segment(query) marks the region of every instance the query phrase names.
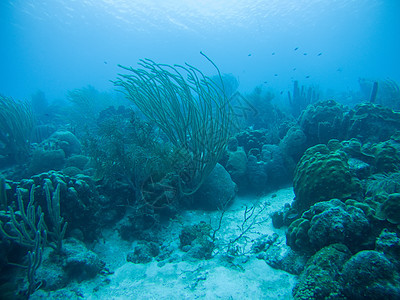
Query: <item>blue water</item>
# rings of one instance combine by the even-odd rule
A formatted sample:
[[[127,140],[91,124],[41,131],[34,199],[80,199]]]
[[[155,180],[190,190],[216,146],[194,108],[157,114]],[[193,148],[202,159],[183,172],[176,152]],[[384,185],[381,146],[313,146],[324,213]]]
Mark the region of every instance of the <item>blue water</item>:
[[[198,52],[203,51],[217,64],[223,73],[231,73],[239,78],[241,91],[250,91],[256,86],[262,84],[276,91],[292,89],[294,79],[305,85],[317,85],[323,90],[332,89],[336,91],[358,90],[358,77],[370,78],[375,80],[389,78],[400,82],[400,1],[394,0],[324,0],[301,0],[295,1],[273,0],[174,0],[170,1],[86,0],[75,1],[57,0],[2,0],[0,6],[0,94],[26,100],[38,90],[44,91],[47,98],[54,100],[63,99],[68,90],[80,88],[89,84],[102,91],[114,89],[109,80],[115,79],[120,70],[116,64],[135,66],[140,58],[150,58],[160,63],[176,64],[191,63],[207,73],[215,71]]]

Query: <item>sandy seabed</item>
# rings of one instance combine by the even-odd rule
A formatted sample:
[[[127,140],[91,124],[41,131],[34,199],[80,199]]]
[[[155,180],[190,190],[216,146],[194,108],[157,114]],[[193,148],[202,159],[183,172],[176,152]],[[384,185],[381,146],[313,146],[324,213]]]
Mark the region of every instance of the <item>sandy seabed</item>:
[[[249,254],[237,257],[232,264],[228,264],[217,255],[210,260],[181,259],[186,254],[179,249],[179,234],[184,226],[197,224],[201,221],[209,223],[216,229],[221,212],[185,211],[176,219],[171,221],[161,230],[164,241],[173,251],[167,260],[160,262],[154,260],[145,264],[136,264],[126,261],[127,253],[131,251],[137,243],[121,240],[117,232],[108,230],[103,232],[104,239],[95,245],[92,250],[105,262],[108,269],[114,273],[107,275],[99,275],[93,280],[71,284],[63,289],[65,293],[60,290],[56,292],[37,291],[30,299],[62,299],[64,295],[76,295],[76,299],[292,299],[292,290],[296,282],[296,276],[283,271],[272,268],[263,260],[257,258],[255,254]],[[221,245],[227,241],[232,240],[240,234],[246,208],[256,206],[255,212],[264,207],[263,211],[258,215],[254,226],[238,244],[246,252],[251,242],[260,237],[276,233],[280,236],[275,243],[285,244],[285,234],[284,229],[274,229],[270,215],[294,199],[293,188],[285,188],[257,198],[238,196],[223,216],[221,229],[217,233],[217,242]]]

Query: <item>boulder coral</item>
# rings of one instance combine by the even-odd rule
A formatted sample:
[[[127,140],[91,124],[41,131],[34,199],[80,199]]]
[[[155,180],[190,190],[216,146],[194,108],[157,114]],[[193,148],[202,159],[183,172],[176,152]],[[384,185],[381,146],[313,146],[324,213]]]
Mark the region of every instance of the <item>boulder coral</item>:
[[[68,131],[58,131],[54,133],[53,133],[48,140],[47,143],[52,143],[55,145],[56,149],[62,149],[67,157],[69,157],[74,154],[80,154],[81,152],[81,144],[74,134]]]
[[[320,202],[313,205],[310,209],[303,213],[302,217],[294,221],[289,227],[287,233],[287,244],[295,250],[313,253],[326,246],[336,243],[341,243],[353,250],[358,249],[369,242],[367,238],[370,231],[370,225],[368,220],[364,213],[361,209],[351,205],[346,205],[338,199],[333,199],[326,202]]]
[[[279,145],[284,153],[291,158],[296,162],[300,159],[306,149],[306,147],[307,137],[303,131],[299,126],[295,125],[290,128],[282,140],[281,140]]]
[[[377,172],[382,173],[387,173],[394,172],[400,169],[400,143],[396,142],[392,140],[387,140],[389,141],[382,142],[375,145],[371,148],[375,157],[375,168]]]
[[[399,299],[400,291],[400,285],[399,274],[394,265],[380,252],[372,250],[359,251],[344,264],[342,272],[342,282],[344,295],[349,299],[389,299]]]
[[[192,196],[193,204],[196,208],[208,210],[214,210],[221,209],[229,205],[236,195],[236,184],[232,180],[229,174],[221,164],[217,164],[211,173],[206,179],[203,184],[196,193]]]
[[[349,114],[350,118],[347,134],[348,138],[357,138],[364,143],[369,142],[375,143],[387,140],[400,128],[400,113],[392,110],[386,107],[369,103],[358,104]]]
[[[352,256],[350,251],[344,244],[334,244],[324,248],[319,251],[309,259],[305,268],[301,274],[298,282],[293,290],[293,295],[295,300],[306,299],[308,300],[313,299],[341,299],[341,286],[339,280],[340,280],[342,265]]]
[[[238,185],[245,180],[246,173],[247,169],[247,157],[245,152],[242,147],[237,147],[235,151],[231,151],[229,152],[229,156],[226,165],[226,169],[229,173],[230,174],[233,181]]]
[[[400,193],[395,193],[388,195],[382,203],[378,206],[378,208],[376,212],[376,217],[381,220],[386,220],[393,224],[400,224]]]
[[[308,106],[306,110],[301,115],[299,119],[300,127],[307,137],[307,145],[312,146],[321,143],[325,143],[332,139],[337,139],[341,140],[344,139],[347,126],[348,116],[347,118],[348,109],[333,100],[328,100],[324,101],[320,101],[314,104]]]
[[[316,202],[325,201],[335,198],[342,199],[350,198],[360,190],[360,184],[357,178],[353,176],[348,163],[348,157],[342,150],[336,150],[337,146],[333,143],[328,143],[328,145],[320,144],[307,149],[303,156],[300,160],[296,167],[294,179],[294,190],[296,197],[293,204],[296,209],[301,212],[307,209]]]

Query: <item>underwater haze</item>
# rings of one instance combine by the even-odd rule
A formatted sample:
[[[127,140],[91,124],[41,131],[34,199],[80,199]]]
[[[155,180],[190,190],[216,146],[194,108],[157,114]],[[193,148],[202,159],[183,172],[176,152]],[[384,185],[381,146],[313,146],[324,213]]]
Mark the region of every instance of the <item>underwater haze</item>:
[[[0,0],[0,299],[139,299],[258,299],[279,300],[356,299],[399,300],[400,293],[400,0]]]
[[[0,6],[0,93],[22,100],[28,99],[38,90],[45,92],[46,97],[53,100],[63,98],[68,90],[90,85],[100,90],[113,90],[112,82],[120,71],[118,64],[136,67],[139,59],[149,58],[159,63],[176,64],[190,63],[204,71],[214,72],[214,68],[198,53],[202,51],[214,61],[223,73],[232,73],[240,82],[239,90],[248,92],[260,84],[278,91],[292,89],[294,79],[306,85],[317,85],[323,90],[345,91],[358,88],[358,78],[400,80],[400,2],[395,0],[338,0],[334,1],[312,0],[289,1],[285,0],[226,0],[212,1],[180,0],[160,1],[96,0],[76,1],[54,0],[2,0]]]

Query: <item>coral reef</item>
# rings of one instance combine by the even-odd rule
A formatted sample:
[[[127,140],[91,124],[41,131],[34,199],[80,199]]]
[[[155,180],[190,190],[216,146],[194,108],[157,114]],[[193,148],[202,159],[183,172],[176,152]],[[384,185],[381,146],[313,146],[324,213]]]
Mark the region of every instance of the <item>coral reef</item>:
[[[289,172],[287,171],[286,164],[285,156],[282,150],[278,145],[273,145],[267,144],[263,146],[261,152],[261,159],[265,164],[265,168],[268,180],[268,185],[271,187],[278,187],[290,180],[291,176],[289,176]]]
[[[280,142],[279,146],[281,147],[283,152],[289,157],[291,158],[294,164],[297,163],[307,148],[307,137],[303,131],[300,127],[296,125],[291,127],[288,131],[284,137]]]
[[[369,142],[376,143],[388,140],[400,127],[400,113],[392,111],[391,109],[370,103],[364,103],[356,106],[349,114],[349,118],[350,118],[347,131],[347,139],[352,138],[357,138],[363,143]]]
[[[247,153],[249,153],[251,149],[257,149],[261,151],[263,145],[266,144],[274,144],[279,141],[271,135],[271,133],[265,129],[246,129],[248,130],[243,130],[241,131],[235,136],[238,142],[238,146],[243,147],[244,151]]]
[[[400,90],[397,82],[391,79],[388,79],[376,81],[371,79],[361,78],[359,80],[360,89],[363,95],[364,99],[368,99],[374,87],[377,86],[376,97],[376,103],[394,110],[400,110]]]
[[[247,174],[248,184],[249,188],[255,191],[261,191],[265,189],[267,185],[268,181],[268,175],[266,169],[266,164],[263,160],[258,160],[256,156],[252,155],[248,155],[247,168]]]
[[[44,173],[42,172],[47,172],[51,170],[58,171],[64,167],[65,163],[65,153],[62,149],[54,150],[44,150],[38,147],[32,154],[32,156],[28,170],[29,175]]]
[[[320,250],[308,260],[304,270],[301,274],[298,282],[293,290],[293,295],[294,299],[302,300],[311,299],[343,299],[342,289],[340,281],[343,264],[351,257],[351,252],[344,244],[332,244]]]
[[[30,176],[46,172],[53,170],[58,171],[62,169],[66,166],[66,159],[69,159],[72,155],[81,155],[81,144],[74,134],[68,131],[56,131],[48,138],[42,141],[40,144],[36,145],[36,149],[33,151],[29,166],[26,175]],[[80,165],[82,172],[85,166]],[[71,164],[67,165],[71,167]]]
[[[296,196],[293,206],[301,212],[308,208],[313,204],[320,201],[326,201],[335,198],[344,200],[353,196],[360,192],[361,186],[357,178],[352,175],[348,162],[348,157],[344,152],[335,148],[339,147],[334,140],[326,145],[320,144],[307,149],[303,156],[296,167],[293,185]]]
[[[34,123],[32,108],[28,103],[15,100],[11,98],[0,95],[0,167],[3,167],[8,164],[16,162],[20,163],[26,160],[30,151],[30,141],[31,133]]]
[[[317,89],[311,86],[307,88],[303,85],[300,90],[299,83],[296,79],[293,83],[293,93],[288,92],[289,103],[290,105],[292,115],[297,118],[309,105],[314,103],[319,100],[319,93]]]
[[[278,133],[275,129],[279,127],[288,120],[292,120],[291,117],[282,112],[280,108],[272,102],[275,94],[270,90],[266,90],[261,86],[257,86],[252,92],[243,97],[245,101],[241,108],[243,116],[242,127],[247,128],[248,127],[257,130],[267,130],[275,142],[279,138]]]
[[[400,287],[399,273],[395,266],[380,252],[372,250],[365,250],[359,252],[350,258],[343,266],[342,274],[343,294],[349,299],[397,299],[400,294]]]
[[[225,208],[229,205],[234,198],[236,194],[236,184],[232,180],[229,174],[221,164],[217,164],[213,170],[196,193],[190,197],[193,202],[193,207],[200,208],[206,210],[213,210]]]
[[[381,220],[386,220],[393,224],[400,224],[400,193],[396,193],[392,194],[389,194],[379,206],[376,212],[376,217]]]
[[[265,134],[266,130],[249,130],[243,131],[230,140],[226,154],[226,158],[221,162],[231,175],[233,180],[238,186],[240,190],[244,191],[261,192],[276,188],[291,181],[292,175],[293,163],[288,155],[284,151],[282,146],[268,142],[270,139]]]
[[[370,224],[362,209],[346,204],[337,199],[331,200],[314,204],[311,208],[303,213],[302,217],[292,222],[289,227],[287,233],[287,244],[295,250],[311,253],[317,251],[326,246],[336,243],[341,243],[353,250],[363,247],[370,242],[368,238],[370,231]]]
[[[387,173],[394,172],[400,169],[400,143],[393,140],[390,140],[376,144],[371,148],[375,158],[374,165],[377,173]]]
[[[326,101],[320,101],[312,105],[309,105],[303,112],[299,118],[299,125],[306,136],[308,146],[311,146],[322,143],[327,143],[329,140],[334,139],[343,140],[345,137],[348,120],[347,114],[349,110],[342,105],[332,100],[328,100]]]
[[[64,244],[64,251],[62,256],[56,256],[51,252],[46,249],[43,256],[43,263],[37,272],[37,276],[44,282],[40,289],[47,291],[53,291],[64,288],[65,286],[74,281],[82,282],[93,278],[105,269],[105,263],[92,251],[88,250],[84,243],[72,238],[67,238]]]
[[[183,228],[179,237],[180,241],[180,247],[183,251],[187,253],[186,258],[202,259],[206,259],[211,258],[211,254],[215,246],[211,234],[212,229],[210,225],[203,222],[202,223],[196,224],[192,226]]]
[[[186,195],[191,195],[197,191],[214,168],[223,153],[232,134],[236,127],[236,120],[233,108],[225,94],[210,78],[206,76],[198,69],[189,65],[185,66],[173,66],[156,63],[150,60],[141,60],[141,69],[123,67],[126,71],[130,71],[129,75],[121,75],[113,84],[123,88],[128,97],[146,117],[150,121],[156,123],[183,158],[182,162],[184,163],[179,174],[181,178],[180,192]],[[220,73],[215,64],[205,55],[201,53],[216,69]],[[219,75],[220,82],[223,83],[221,75]]]
[[[247,157],[245,152],[243,148],[241,147],[236,147],[235,151],[229,151],[227,163],[226,161],[226,169],[229,173],[232,179],[239,187],[245,185],[246,181],[247,167]]]
[[[147,242],[149,243],[141,243],[136,246],[135,246],[134,250],[128,253],[127,256],[126,260],[129,262],[136,263],[147,263],[153,260],[153,258],[159,255],[160,251],[159,247],[156,243],[152,242]]]
[[[183,285],[172,288],[181,296],[201,285],[202,293],[193,296],[207,299],[209,270],[230,279],[224,272],[234,272],[239,279],[251,270],[252,277],[264,294],[270,282],[258,280],[265,268],[276,268],[292,286],[294,299],[398,299],[400,294],[400,113],[390,109],[398,106],[398,85],[393,81],[374,81],[372,96],[369,82],[359,82],[371,103],[363,103],[350,108],[333,100],[319,101],[320,96],[316,87],[301,87],[295,79],[287,114],[279,106],[281,97],[268,90],[258,87],[245,97],[238,91],[239,81],[232,75],[221,75],[214,63],[204,55],[219,74],[210,78],[193,66],[159,64],[147,59],[140,61],[138,69],[122,67],[127,74],[121,74],[114,83],[135,106],[109,106],[122,102],[112,94],[100,92],[89,86],[68,92],[67,103],[48,103],[42,91],[33,95],[33,109],[30,105],[0,95],[0,295],[45,298],[83,298],[78,287],[85,281],[94,297],[113,280],[111,289],[118,285],[121,274],[109,278],[109,262],[120,273],[128,271],[134,284],[148,283],[142,278],[163,272],[169,275],[156,283],[173,277]],[[293,189],[277,190],[293,181]],[[129,281],[127,288],[134,291]]]
[[[308,261],[303,272],[300,274],[298,282],[293,290],[293,295],[295,299],[397,299],[400,291],[399,286],[398,252],[399,244],[399,240],[396,234],[383,230],[376,242],[376,250],[363,250],[353,254],[344,244],[333,244],[323,248],[313,255]]]
[[[90,177],[80,174],[75,177],[70,177],[60,172],[50,171],[50,172],[32,176],[30,179],[26,179],[19,182],[9,182],[10,188],[10,194],[14,194],[17,189],[22,189],[22,197],[27,197],[30,189],[34,184],[36,192],[35,202],[42,207],[47,207],[45,192],[45,186],[48,185],[51,193],[55,191],[56,187],[60,185],[60,200],[61,213],[69,223],[68,232],[79,230],[83,234],[84,240],[89,241],[95,239],[104,219],[101,212],[107,213],[106,203],[99,201],[100,197],[94,182]]]

